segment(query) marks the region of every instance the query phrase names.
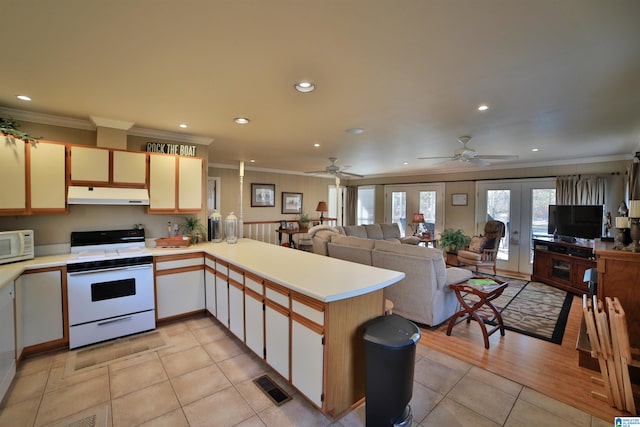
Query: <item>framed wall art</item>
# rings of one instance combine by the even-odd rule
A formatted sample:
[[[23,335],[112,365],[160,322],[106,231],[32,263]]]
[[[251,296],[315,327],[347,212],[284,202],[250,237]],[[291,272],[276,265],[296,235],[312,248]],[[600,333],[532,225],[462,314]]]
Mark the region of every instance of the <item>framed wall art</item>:
[[[302,213],[302,199],[303,195],[302,193],[282,192],[282,214],[298,214]]]
[[[468,197],[467,193],[461,193],[457,194],[452,194],[452,205],[455,206],[466,206],[468,203]]]
[[[263,184],[251,183],[251,207],[275,207],[275,184]]]

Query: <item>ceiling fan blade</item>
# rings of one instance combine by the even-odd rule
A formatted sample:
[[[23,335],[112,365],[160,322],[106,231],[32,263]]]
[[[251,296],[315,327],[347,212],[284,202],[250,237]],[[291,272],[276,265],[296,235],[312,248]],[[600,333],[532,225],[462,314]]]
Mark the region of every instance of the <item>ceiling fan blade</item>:
[[[519,156],[515,155],[478,155],[474,157],[478,159],[491,160],[517,160]]]
[[[435,157],[418,157],[417,159],[423,160],[440,159],[447,159],[454,160],[454,157],[448,156],[437,156]]]
[[[364,178],[364,176],[359,174],[351,173],[343,171],[338,171],[340,172],[336,172],[340,175],[343,175],[343,178],[345,175],[348,176],[362,178]]]
[[[325,170],[320,170],[322,171],[309,171],[303,173],[310,174],[325,174],[329,173]]]
[[[473,158],[469,158],[465,160],[461,160],[461,161],[474,164],[480,166],[487,166],[492,164],[484,160],[477,158],[479,157],[475,157]]]

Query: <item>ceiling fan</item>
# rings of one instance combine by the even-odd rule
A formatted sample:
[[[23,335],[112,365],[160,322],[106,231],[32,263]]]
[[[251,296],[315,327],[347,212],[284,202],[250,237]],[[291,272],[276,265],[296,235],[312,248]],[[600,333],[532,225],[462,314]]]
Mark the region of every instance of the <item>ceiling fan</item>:
[[[312,174],[329,174],[341,178],[345,179],[351,177],[364,178],[364,176],[358,174],[346,172],[339,167],[336,163],[337,159],[336,157],[329,157],[331,164],[326,167],[325,170],[317,171],[311,171],[305,173]]]
[[[492,164],[486,160],[517,160],[519,156],[513,155],[478,155],[475,149],[468,147],[467,145],[471,138],[470,136],[460,136],[458,140],[462,147],[455,150],[453,156],[443,157],[420,157],[417,159],[447,159],[453,161],[472,163],[481,166],[487,166]]]

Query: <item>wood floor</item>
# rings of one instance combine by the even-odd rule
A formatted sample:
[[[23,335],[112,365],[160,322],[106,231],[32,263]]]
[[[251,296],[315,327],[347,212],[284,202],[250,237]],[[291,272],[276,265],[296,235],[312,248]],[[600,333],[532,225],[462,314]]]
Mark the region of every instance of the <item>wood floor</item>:
[[[465,321],[454,327],[451,336],[446,336],[447,323],[434,328],[423,328],[420,343],[512,380],[607,421],[616,416],[630,416],[626,412],[610,407],[607,403],[591,396],[591,392],[596,391],[604,395],[604,388],[592,382],[591,378],[601,376],[598,372],[579,367],[576,345],[582,314],[582,299],[575,295],[561,346],[506,330],[504,338],[497,332],[490,337],[490,349],[485,350],[480,329],[476,323],[472,321],[468,326]]]

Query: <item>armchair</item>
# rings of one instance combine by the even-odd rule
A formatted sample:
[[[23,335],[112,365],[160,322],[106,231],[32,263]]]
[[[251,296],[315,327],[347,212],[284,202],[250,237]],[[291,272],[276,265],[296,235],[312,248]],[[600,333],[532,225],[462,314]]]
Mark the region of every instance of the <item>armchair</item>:
[[[484,231],[484,235],[473,237],[468,249],[458,251],[458,261],[465,265],[474,266],[477,273],[479,267],[485,267],[492,268],[494,276],[496,273],[496,262],[501,238],[505,236],[505,225],[502,221],[490,220],[485,224]]]

